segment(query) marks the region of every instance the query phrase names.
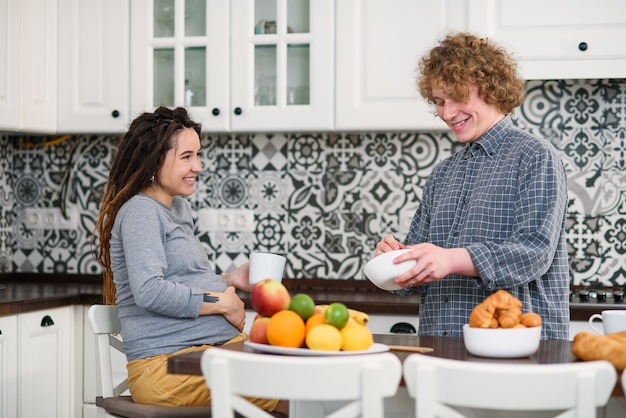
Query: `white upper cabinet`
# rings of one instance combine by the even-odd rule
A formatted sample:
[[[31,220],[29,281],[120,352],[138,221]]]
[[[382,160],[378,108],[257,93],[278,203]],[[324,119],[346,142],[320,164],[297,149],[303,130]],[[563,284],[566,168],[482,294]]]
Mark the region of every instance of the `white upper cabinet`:
[[[296,131],[328,130],[333,128],[333,102],[334,0],[232,0],[231,59],[231,104],[233,113],[231,126],[234,131],[265,131],[274,129]]]
[[[416,71],[419,58],[450,30],[459,30],[465,27],[465,1],[451,0],[433,2],[408,0],[337,0],[336,68],[336,110],[335,129],[340,130],[381,130],[385,129],[412,130],[437,130],[446,129],[445,125],[433,114],[433,110],[420,95],[416,83]]]
[[[0,0],[0,29],[1,33],[0,42],[0,129],[18,130],[21,125],[21,70],[22,54],[21,41],[22,37],[21,22],[21,0]]]
[[[202,123],[204,130],[227,130],[229,125],[229,1],[225,0],[132,0],[131,5],[131,107],[133,117],[142,112],[151,110],[160,105],[169,107],[184,106],[189,108],[194,119]]]
[[[59,0],[59,54],[58,131],[63,133],[122,132],[126,130],[129,120],[129,7],[128,0]]]
[[[0,130],[33,132],[47,134],[59,133],[121,132],[127,128],[129,100],[128,65],[128,0],[0,0],[0,29],[5,37],[0,45]]]
[[[626,0],[597,0],[593,2],[586,0],[469,0],[469,28],[473,31],[489,36],[511,50],[520,63],[521,74],[527,79],[571,79],[594,78],[626,78]]]
[[[333,0],[132,0],[131,5],[131,109],[136,114],[160,106],[187,106],[206,131],[256,131],[323,130],[332,128],[333,36]]]
[[[18,129],[36,132],[55,132],[57,121],[56,116],[58,84],[57,76],[58,72],[57,40],[58,22],[58,0],[43,1],[35,0],[21,0],[22,41],[21,46],[22,59],[21,66],[21,80],[17,82],[21,85],[21,123]]]

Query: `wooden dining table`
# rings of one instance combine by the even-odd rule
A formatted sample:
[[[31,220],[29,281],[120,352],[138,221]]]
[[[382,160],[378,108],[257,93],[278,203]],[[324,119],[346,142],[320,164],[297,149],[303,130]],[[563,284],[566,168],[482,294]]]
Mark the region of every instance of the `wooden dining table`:
[[[406,357],[413,353],[409,351],[411,347],[430,347],[432,351],[424,354],[449,359],[489,363],[524,364],[545,364],[568,363],[579,361],[572,351],[572,342],[568,340],[542,340],[536,353],[528,357],[511,359],[499,359],[474,356],[466,350],[462,337],[438,337],[418,336],[414,334],[374,334],[374,341],[391,346],[405,346],[407,350],[390,350],[403,362]],[[201,351],[170,357],[168,361],[168,373],[202,375],[200,364],[202,353]],[[222,346],[219,348],[247,352],[254,352],[254,350],[242,341]],[[618,379],[611,397],[624,397],[624,392]]]

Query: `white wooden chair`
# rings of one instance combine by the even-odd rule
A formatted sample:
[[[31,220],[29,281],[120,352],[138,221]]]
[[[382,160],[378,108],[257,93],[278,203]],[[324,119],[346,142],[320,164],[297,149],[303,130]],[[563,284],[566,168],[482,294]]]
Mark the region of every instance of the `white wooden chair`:
[[[121,333],[117,306],[93,305],[88,309],[88,318],[92,329],[96,336],[97,379],[96,400],[99,416],[103,415],[109,417],[140,418],[173,418],[186,417],[190,418],[201,417],[206,418],[211,416],[211,406],[175,407],[138,404],[134,403],[131,396],[120,396],[129,388],[127,379],[116,385],[114,385],[111,360],[111,347],[123,353],[122,341],[114,335]]]
[[[416,416],[423,418],[439,417],[446,418],[458,418],[465,417],[455,408],[489,409],[503,411],[555,411],[551,416],[565,417],[591,418],[596,416],[596,408],[605,406],[615,386],[617,377],[615,369],[608,361],[581,362],[564,364],[517,364],[495,363],[450,360],[419,354],[411,354],[403,363],[404,378],[410,395],[415,400]]]
[[[213,348],[205,351],[202,356],[201,367],[208,385],[212,392],[212,416],[223,418],[233,417],[234,410],[247,418],[271,418],[269,414],[242,398],[242,396],[253,397],[287,399],[291,402],[297,400],[351,401],[328,417],[343,418],[360,416],[364,418],[384,418],[383,399],[395,395],[402,375],[402,367],[398,357],[391,353],[361,354],[342,356],[299,356],[264,354],[234,351],[223,348]]]

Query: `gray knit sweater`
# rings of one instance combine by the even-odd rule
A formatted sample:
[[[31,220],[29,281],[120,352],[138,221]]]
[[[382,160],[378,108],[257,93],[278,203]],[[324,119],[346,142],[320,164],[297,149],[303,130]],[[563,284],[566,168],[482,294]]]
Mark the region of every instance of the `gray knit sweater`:
[[[226,342],[238,334],[238,330],[221,315],[199,316],[204,291],[224,292],[226,283],[212,270],[206,253],[194,232],[190,203],[182,197],[174,197],[171,209],[145,194],[140,193],[127,201],[120,210],[115,220],[110,243],[111,262],[117,294],[123,341],[128,361],[173,352],[194,345]]]

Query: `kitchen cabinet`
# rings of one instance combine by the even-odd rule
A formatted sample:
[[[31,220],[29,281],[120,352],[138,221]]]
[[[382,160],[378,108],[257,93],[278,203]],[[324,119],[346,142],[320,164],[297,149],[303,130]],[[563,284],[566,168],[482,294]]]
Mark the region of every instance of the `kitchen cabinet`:
[[[333,0],[185,0],[133,0],[131,5],[131,110],[136,114],[160,106],[187,106],[195,119],[201,122],[205,131],[307,131],[332,129],[333,123],[333,63],[334,17]]]
[[[53,130],[56,126],[56,114],[57,82],[57,0],[52,0],[43,2],[35,0],[0,0],[0,25],[4,40],[0,46],[0,130],[30,130],[34,132],[44,132]]]
[[[21,41],[22,37],[21,22],[21,5],[20,0],[0,0],[0,37],[3,41],[0,44],[0,129],[19,129],[21,122],[21,60],[22,54]]]
[[[129,119],[128,56],[129,43],[128,27],[129,11],[128,0],[0,0],[0,26],[6,34],[6,40],[0,48],[0,130],[33,132],[46,134],[59,133],[121,132],[125,130]]]
[[[58,72],[57,61],[58,1],[53,0],[43,2],[36,0],[22,0],[20,4],[22,8],[22,48],[21,77],[21,124],[20,129],[36,132],[54,132],[56,127],[56,119],[57,97],[58,90],[57,77]]]
[[[515,0],[469,0],[468,19],[469,29],[492,38],[511,50],[520,63],[521,74],[527,79],[564,79],[619,78],[626,77],[626,48],[623,41],[626,37],[626,3],[622,0],[599,0],[592,3],[585,0],[529,0],[522,2]]]
[[[17,347],[17,315],[6,316],[0,317],[0,418],[13,418],[17,416],[17,387],[16,383],[18,378],[17,369],[18,350]]]
[[[129,0],[59,0],[58,71],[59,88],[58,97],[58,125],[55,130],[62,133],[110,133],[125,132],[130,118],[129,65]]]
[[[17,388],[18,410],[17,417],[48,417],[69,418],[79,416],[80,412],[76,391],[77,366],[82,362],[82,351],[78,349],[76,337],[83,334],[74,327],[75,307],[64,307],[31,312],[17,315],[18,341],[18,371]]]
[[[337,130],[442,130],[447,128],[433,113],[433,108],[420,96],[416,82],[416,71],[419,58],[450,30],[459,30],[465,28],[466,2],[449,0],[434,2],[407,0],[337,0],[336,69],[336,121],[335,126]]]

